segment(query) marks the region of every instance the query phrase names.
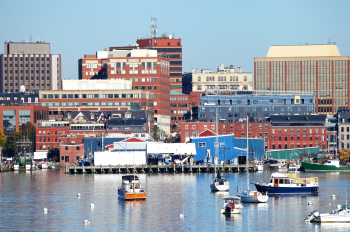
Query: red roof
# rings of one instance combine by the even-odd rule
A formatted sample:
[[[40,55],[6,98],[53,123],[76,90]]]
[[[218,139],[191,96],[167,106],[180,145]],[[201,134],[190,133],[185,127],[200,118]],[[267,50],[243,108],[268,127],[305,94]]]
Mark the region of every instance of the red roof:
[[[206,130],[200,133],[199,136],[200,137],[217,136],[216,135],[213,131],[212,131],[208,129],[206,129]]]
[[[140,139],[134,138],[130,138],[126,140],[123,140],[123,142],[145,142],[145,141]]]

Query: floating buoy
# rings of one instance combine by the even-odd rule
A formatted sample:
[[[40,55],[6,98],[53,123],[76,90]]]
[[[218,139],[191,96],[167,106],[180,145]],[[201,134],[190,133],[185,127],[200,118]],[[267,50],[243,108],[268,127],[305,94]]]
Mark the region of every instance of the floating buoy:
[[[184,214],[180,214],[180,218],[184,218]]]
[[[90,224],[90,221],[88,220],[84,220],[85,225],[86,224]]]
[[[90,207],[91,205],[91,208],[93,208],[95,207],[94,203],[91,203]]]
[[[308,205],[312,205],[314,204],[310,201],[309,200]]]
[[[82,195],[79,193],[78,192],[77,197],[80,197]]]
[[[333,194],[332,197],[334,199],[337,197]]]
[[[48,213],[48,209],[47,208],[43,208],[45,209],[43,210],[46,215]]]

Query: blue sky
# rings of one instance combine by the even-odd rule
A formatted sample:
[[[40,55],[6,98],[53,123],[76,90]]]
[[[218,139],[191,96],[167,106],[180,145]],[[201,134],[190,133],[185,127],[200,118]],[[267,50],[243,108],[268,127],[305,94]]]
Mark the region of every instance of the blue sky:
[[[93,54],[97,51],[112,46],[125,46],[135,43],[138,37],[144,37],[150,34],[151,17],[156,17],[158,22],[158,36],[162,33],[172,34],[177,38],[181,35],[183,47],[183,72],[189,72],[193,68],[216,70],[221,63],[227,66],[242,67],[242,72],[253,72],[253,63],[254,57],[265,57],[271,45],[326,44],[329,39],[337,44],[340,54],[344,56],[350,56],[350,32],[349,28],[350,16],[350,1],[236,1],[232,0],[228,1],[182,1],[151,0],[147,1],[106,1],[74,0],[66,1],[36,0],[32,1],[16,0],[7,1],[3,0],[0,4],[1,13],[0,36],[0,53],[3,53],[3,43],[9,39],[14,42],[30,41],[30,34],[33,42],[46,39],[51,45],[51,54],[62,54],[62,79],[78,79],[78,60],[86,54]]]

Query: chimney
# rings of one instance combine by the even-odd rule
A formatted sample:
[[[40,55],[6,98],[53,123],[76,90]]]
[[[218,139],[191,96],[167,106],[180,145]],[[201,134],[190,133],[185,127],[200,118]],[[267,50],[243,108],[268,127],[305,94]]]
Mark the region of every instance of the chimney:
[[[198,67],[196,73],[199,73],[199,69]]]
[[[195,69],[193,67],[191,70],[191,73],[194,73],[195,71]]]
[[[241,67],[237,67],[237,73],[241,73],[242,71],[241,72]]]

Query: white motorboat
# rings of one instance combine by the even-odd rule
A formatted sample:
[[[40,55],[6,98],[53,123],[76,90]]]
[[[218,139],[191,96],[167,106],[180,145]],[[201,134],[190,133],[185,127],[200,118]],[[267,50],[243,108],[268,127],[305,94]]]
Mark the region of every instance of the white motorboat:
[[[268,193],[263,194],[260,192],[247,189],[247,190],[243,191],[245,192],[237,193],[237,194],[241,199],[242,202],[247,203],[265,203],[267,200],[268,202],[269,196],[266,194]]]
[[[248,143],[248,136],[247,139],[247,145],[246,162],[247,180],[247,190],[244,191],[240,193],[237,192],[237,194],[241,199],[242,202],[247,203],[265,203],[269,198],[270,197],[266,194],[268,193],[262,194],[261,192],[257,191],[253,191],[249,189],[249,175],[248,160],[249,162],[248,155],[249,150]],[[247,119],[247,135],[249,134],[248,131],[248,116]]]
[[[126,176],[122,176],[122,184],[123,185],[118,188],[118,198],[122,200],[139,200],[146,199],[146,193],[144,189],[141,186],[138,176],[134,175],[124,175]]]
[[[255,167],[257,171],[263,171],[263,165],[262,161],[256,161],[255,163]]]
[[[221,176],[219,171],[218,170],[217,176],[214,181],[210,186],[211,190],[214,191],[229,191],[230,187],[229,182],[225,176]]]
[[[54,164],[50,164],[49,166],[48,164],[48,169],[55,169],[55,165]]]
[[[317,211],[313,211],[305,220],[306,222],[317,223],[350,223],[350,207],[338,205],[337,208],[337,210],[335,210],[330,213],[321,214]]]
[[[48,169],[48,163],[46,162],[41,162],[39,163],[38,164],[38,168],[41,169]]]
[[[221,214],[224,214],[229,216],[233,214],[241,214],[244,207],[241,201],[241,197],[229,196],[227,197],[223,197],[223,201],[224,201],[223,207],[221,210]]]
[[[19,164],[13,164],[13,167],[12,167],[14,171],[19,171]]]

